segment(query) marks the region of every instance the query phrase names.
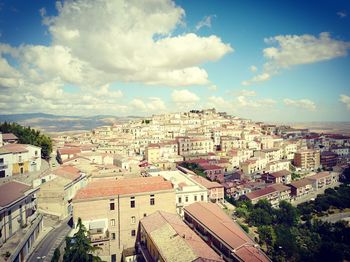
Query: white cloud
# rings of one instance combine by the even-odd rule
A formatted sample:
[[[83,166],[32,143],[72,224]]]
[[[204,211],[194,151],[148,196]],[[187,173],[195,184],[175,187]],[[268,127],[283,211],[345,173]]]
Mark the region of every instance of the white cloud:
[[[286,99],[283,100],[284,104],[288,106],[291,106],[304,109],[311,111],[315,111],[316,110],[316,106],[314,102],[308,99],[304,99],[296,100],[286,98]]]
[[[212,20],[212,19],[216,17],[216,15],[212,15],[208,16],[205,16],[202,20],[197,23],[196,28],[197,31],[201,29],[202,27],[206,27],[211,28]]]
[[[254,73],[257,72],[258,68],[256,66],[252,65],[251,67],[250,65],[250,71]]]
[[[226,101],[223,97],[219,96],[209,96],[207,102],[207,108],[215,108],[219,110],[227,111],[231,111],[234,107],[233,100],[232,102]]]
[[[257,95],[255,91],[253,90],[242,90],[238,93],[242,96],[255,96]]]
[[[157,111],[164,111],[166,108],[165,104],[160,98],[156,97],[149,97],[145,102],[144,98],[143,100],[136,98],[131,101],[130,104],[132,107],[139,111],[149,112],[150,111],[156,112]]]
[[[213,91],[217,91],[218,89],[219,88],[215,85],[209,85],[208,88],[208,90]]]
[[[344,11],[341,11],[337,12],[337,14],[340,18],[344,18],[347,17],[347,13]]]
[[[350,42],[333,39],[331,38],[329,33],[323,32],[317,37],[310,35],[281,35],[265,39],[265,43],[276,46],[265,48],[263,51],[264,56],[267,61],[264,65],[263,72],[255,76],[251,79],[242,82],[243,85],[248,85],[268,80],[282,69],[290,68],[297,65],[314,63],[318,62],[346,56],[350,47]]]
[[[348,96],[343,94],[341,95],[340,96],[339,101],[341,101],[346,106],[349,111],[350,109],[350,96]]]
[[[199,101],[201,99],[195,94],[185,89],[183,90],[174,90],[171,95],[173,102],[174,102],[178,104],[193,104]]]

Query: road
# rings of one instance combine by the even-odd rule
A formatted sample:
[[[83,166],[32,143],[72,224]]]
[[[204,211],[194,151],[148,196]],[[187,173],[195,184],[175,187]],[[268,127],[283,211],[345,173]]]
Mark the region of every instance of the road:
[[[326,222],[334,223],[341,220],[345,220],[349,221],[350,217],[350,212],[345,212],[343,213],[331,214],[327,216],[318,218],[319,219],[323,221],[328,221]]]
[[[28,259],[29,262],[46,261],[51,261],[55,248],[56,248],[63,242],[65,238],[68,234],[71,229],[70,225],[68,223],[69,219],[67,219],[63,221],[61,225],[57,227],[48,233],[46,236],[36,248],[35,250]]]

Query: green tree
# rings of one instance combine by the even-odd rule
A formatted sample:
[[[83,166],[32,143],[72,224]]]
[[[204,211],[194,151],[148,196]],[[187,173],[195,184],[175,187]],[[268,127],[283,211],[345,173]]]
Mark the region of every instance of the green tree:
[[[53,256],[51,260],[51,262],[58,262],[60,257],[61,256],[59,247],[55,249]]]
[[[249,224],[256,226],[265,225],[271,225],[273,221],[273,218],[270,213],[263,209],[257,208],[258,209],[253,209],[249,216],[248,220]]]
[[[266,244],[271,247],[272,247],[275,245],[276,239],[276,235],[274,230],[272,226],[270,225],[262,225],[264,226],[259,226],[258,229],[259,238],[261,242]]]
[[[298,210],[294,207],[288,202],[284,201],[281,201],[279,204],[279,208],[277,211],[277,218],[279,223],[282,224],[292,226],[296,225],[298,222],[299,217]]]
[[[63,259],[64,262],[96,262],[103,261],[97,256],[92,254],[100,248],[92,246],[90,240],[87,235],[87,231],[80,218],[78,218],[77,224],[78,230],[73,237],[66,237],[66,244],[65,251]]]

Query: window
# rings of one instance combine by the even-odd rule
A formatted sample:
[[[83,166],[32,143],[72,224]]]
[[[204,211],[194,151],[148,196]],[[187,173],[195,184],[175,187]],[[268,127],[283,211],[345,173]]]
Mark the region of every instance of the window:
[[[116,234],[115,233],[111,233],[111,239],[114,240],[115,240],[116,236]]]
[[[110,210],[115,210],[115,204],[114,203],[110,203]]]
[[[135,208],[135,197],[131,197],[130,202],[130,206],[131,208]]]
[[[181,203],[182,202],[182,198],[180,196],[178,199],[178,203]]]
[[[19,156],[19,162],[22,162],[22,156]]]
[[[201,195],[201,201],[204,201],[204,195]]]
[[[0,164],[3,164],[4,162],[4,158],[0,158]]]
[[[136,236],[136,230],[131,230],[131,236],[134,236],[132,237]]]
[[[111,226],[113,226],[114,228],[115,224],[115,219],[111,219],[110,222]]]
[[[197,201],[197,195],[194,196],[194,201]]]
[[[155,205],[155,202],[154,195],[150,195],[150,205]]]
[[[38,151],[35,151],[35,156],[39,155],[38,154]]]
[[[116,262],[116,254],[112,254],[111,257],[111,262]]]
[[[188,202],[188,196],[185,196],[185,202]]]
[[[131,218],[131,224],[135,224],[136,222],[136,218],[137,217],[133,216]]]
[[[144,213],[143,216],[146,217],[147,215],[148,214]]]

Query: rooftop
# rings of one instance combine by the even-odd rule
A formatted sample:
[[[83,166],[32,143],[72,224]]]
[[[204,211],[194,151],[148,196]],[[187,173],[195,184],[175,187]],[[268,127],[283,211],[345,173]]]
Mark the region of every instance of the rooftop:
[[[286,186],[279,184],[276,184],[260,189],[246,194],[246,197],[252,200],[253,199],[255,199],[260,198],[275,192],[280,192],[288,190],[290,190],[291,189],[287,186]]]
[[[15,181],[13,181],[0,185],[0,208],[4,207],[17,200],[24,196],[26,191],[27,191],[32,188],[29,185]]]
[[[242,228],[223,212],[220,207],[215,204],[211,203],[200,202],[196,202],[184,208],[185,212],[193,217],[212,232],[215,235],[234,250],[235,254],[240,257],[244,261],[269,261],[265,254],[256,247],[254,241],[244,232]],[[245,260],[244,258],[249,258],[249,260]],[[250,251],[254,250],[254,252]]]
[[[90,182],[85,188],[79,190],[75,196],[75,200],[79,200],[99,198],[121,195],[134,194],[146,192],[153,192],[174,189],[170,181],[166,181],[163,177],[141,177],[139,178],[123,179],[118,180],[112,179],[106,179],[94,181]]]
[[[200,258],[211,261],[223,261],[209,246],[184,223],[178,215],[160,211],[158,211],[144,218],[140,221],[145,230],[150,237],[165,261],[193,261]]]

